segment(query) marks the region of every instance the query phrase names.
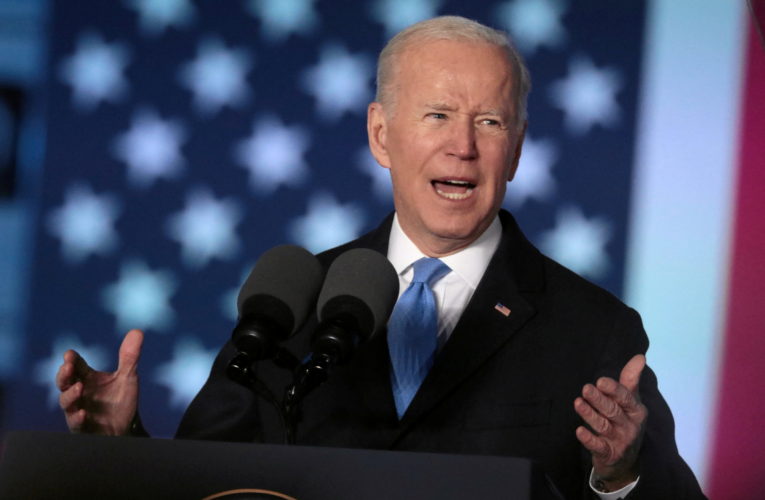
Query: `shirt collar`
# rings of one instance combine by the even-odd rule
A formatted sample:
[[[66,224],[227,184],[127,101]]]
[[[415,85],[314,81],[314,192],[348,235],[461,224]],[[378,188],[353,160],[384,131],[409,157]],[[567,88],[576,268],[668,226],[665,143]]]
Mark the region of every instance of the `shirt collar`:
[[[473,242],[462,250],[440,259],[446,264],[468,284],[475,290],[500,242],[502,229],[498,216],[495,217],[489,227]],[[392,223],[387,256],[399,275],[406,273],[414,262],[425,256],[402,230],[396,214]]]

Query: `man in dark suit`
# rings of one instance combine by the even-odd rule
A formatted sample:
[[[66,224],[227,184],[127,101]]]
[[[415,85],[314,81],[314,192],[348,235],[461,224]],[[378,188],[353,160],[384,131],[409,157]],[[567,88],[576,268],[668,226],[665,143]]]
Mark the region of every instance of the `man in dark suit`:
[[[412,398],[401,398],[396,326],[360,348],[351,363],[335,370],[326,384],[305,400],[297,441],[302,444],[526,456],[539,460],[566,497],[703,498],[695,478],[676,451],[672,417],[644,360],[648,342],[636,313],[605,292],[540,254],[524,237],[510,214],[499,211],[507,183],[515,175],[526,127],[525,103],[530,84],[526,68],[504,34],[463,18],[443,17],[415,24],[392,39],[381,54],[378,66],[378,95],[368,112],[369,145],[378,162],[391,172],[396,212],[376,230],[353,242],[319,256],[326,266],[345,249],[364,246],[386,254],[396,269],[402,289],[415,286],[418,261],[438,259],[445,270],[426,285],[437,318],[425,376]],[[125,435],[135,423],[137,385],[135,369],[143,336],[132,330],[120,349],[120,366],[114,374],[94,372],[72,351],[67,352],[57,380],[62,391],[61,402],[71,429]],[[224,368],[235,352],[228,343],[216,360],[210,379],[187,411],[177,437],[281,442],[281,428],[276,416],[247,390],[226,379]],[[289,374],[263,362],[257,376],[271,387],[282,388],[289,382]],[[307,354],[306,336],[297,336],[288,346],[299,355]]]

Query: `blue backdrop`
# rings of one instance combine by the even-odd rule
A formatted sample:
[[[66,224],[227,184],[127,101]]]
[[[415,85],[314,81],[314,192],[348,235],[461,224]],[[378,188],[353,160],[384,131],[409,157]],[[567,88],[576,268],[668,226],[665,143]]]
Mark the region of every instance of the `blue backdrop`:
[[[366,149],[365,107],[373,97],[375,58],[389,36],[412,22],[438,14],[460,14],[511,32],[526,58],[534,80],[529,106],[529,130],[517,179],[511,185],[504,205],[516,214],[529,237],[548,254],[615,293],[622,294],[645,5],[643,1],[596,1],[527,0],[471,2],[427,0],[321,1],[302,0],[220,1],[82,0],[53,2],[46,83],[46,145],[40,204],[36,216],[32,282],[24,347],[20,355],[29,370],[7,387],[8,428],[64,428],[52,379],[65,348],[77,348],[96,368],[113,369],[120,340],[128,328],[144,328],[147,334],[141,365],[141,410],[146,427],[155,435],[172,435],[182,412],[205,379],[214,354],[229,335],[235,319],[235,296],[244,276],[263,250],[288,241],[318,252],[370,230],[392,208],[387,170],[376,165]]]

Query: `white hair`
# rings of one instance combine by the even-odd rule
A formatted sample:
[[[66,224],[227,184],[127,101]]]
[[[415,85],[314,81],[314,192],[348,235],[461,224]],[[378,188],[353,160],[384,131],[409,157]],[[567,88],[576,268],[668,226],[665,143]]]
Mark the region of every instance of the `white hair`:
[[[440,16],[414,24],[398,33],[388,42],[379,55],[377,70],[377,88],[376,101],[391,109],[395,106],[395,74],[399,56],[414,44],[440,40],[465,41],[491,44],[503,49],[513,70],[515,94],[515,103],[516,117],[519,125],[525,121],[527,116],[527,97],[531,87],[530,75],[522,57],[513,45],[506,33],[460,16]]]

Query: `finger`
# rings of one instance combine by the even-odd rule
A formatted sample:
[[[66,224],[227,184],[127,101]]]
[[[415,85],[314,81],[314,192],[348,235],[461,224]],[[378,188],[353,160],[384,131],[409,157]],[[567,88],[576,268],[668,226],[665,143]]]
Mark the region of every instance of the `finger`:
[[[82,382],[77,382],[68,389],[62,392],[59,396],[59,404],[62,410],[69,413],[79,409],[78,404],[82,395]]]
[[[631,358],[629,362],[625,365],[621,372],[619,380],[620,383],[633,393],[637,393],[641,374],[646,364],[646,360],[645,356],[641,354],[637,354]]]
[[[66,415],[66,419],[67,425],[71,432],[81,432],[84,426],[86,419],[87,415],[85,409],[81,409]]]
[[[601,415],[582,398],[579,397],[574,400],[574,406],[577,413],[591,429],[599,435],[607,434],[611,429],[611,424],[608,419],[607,419]]]
[[[75,382],[79,379],[86,377],[91,370],[82,357],[75,351],[70,349],[63,354],[64,362],[60,367],[56,375],[56,384],[60,391],[66,390]]]
[[[126,335],[119,349],[118,372],[129,374],[135,374],[140,356],[141,347],[143,342],[143,332],[135,329],[129,331]]]
[[[57,387],[60,391],[64,391],[70,388],[74,381],[73,373],[74,367],[73,363],[68,362],[64,362],[59,368],[55,377],[55,382]]]
[[[80,378],[84,377],[92,371],[92,369],[87,363],[83,357],[76,351],[69,349],[64,354],[64,362],[73,364],[73,372],[72,376]]]
[[[583,387],[582,396],[592,407],[597,412],[607,419],[611,420],[615,420],[623,416],[623,412],[621,408],[614,399],[608,396],[592,384],[587,384]]]
[[[576,430],[576,436],[580,443],[595,456],[605,458],[609,457],[609,447],[605,440],[597,436],[583,426],[579,426]]]
[[[601,391],[605,396],[610,398],[616,402],[624,411],[629,412],[633,411],[638,407],[639,403],[638,395],[629,390],[626,386],[608,377],[601,377],[596,384],[597,389]]]

